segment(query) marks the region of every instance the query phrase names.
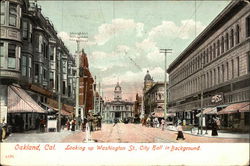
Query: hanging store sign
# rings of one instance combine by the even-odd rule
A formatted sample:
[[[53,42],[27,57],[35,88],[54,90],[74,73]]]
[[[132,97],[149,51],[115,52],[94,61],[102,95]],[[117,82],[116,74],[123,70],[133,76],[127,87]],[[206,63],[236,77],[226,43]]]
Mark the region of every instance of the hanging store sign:
[[[211,100],[212,104],[213,102],[214,104],[223,102],[223,94],[222,93],[212,96]]]

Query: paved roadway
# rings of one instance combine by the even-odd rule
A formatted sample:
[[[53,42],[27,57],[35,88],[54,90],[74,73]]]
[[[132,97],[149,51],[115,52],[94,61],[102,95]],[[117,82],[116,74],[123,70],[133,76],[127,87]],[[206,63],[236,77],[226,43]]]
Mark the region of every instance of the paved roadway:
[[[159,128],[150,128],[143,126],[140,124],[127,124],[119,123],[114,126],[111,124],[103,124],[102,128],[101,130],[92,132],[92,139],[100,143],[186,143],[234,143],[249,142],[249,138],[237,138],[239,139],[231,138],[207,137],[201,136],[197,136],[189,134],[184,134],[186,140],[176,140],[177,132],[175,131],[165,130],[163,131]],[[4,142],[38,142],[42,143],[49,142],[47,143],[56,142],[70,142],[81,143],[85,141],[85,132],[79,131],[72,132],[72,131],[62,130],[59,134],[58,132],[42,133],[31,132],[27,133],[15,133],[8,137]]]
[[[127,124],[119,123],[114,126],[111,124],[103,124],[102,130],[98,131],[92,132],[92,139],[97,142],[104,143],[108,142],[109,143],[186,143],[239,143],[244,142],[248,143],[250,138],[237,138],[239,139],[231,138],[225,138],[211,137],[197,136],[189,134],[184,134],[186,139],[184,140],[176,140],[177,135],[176,131],[165,130],[163,131],[159,128],[150,128],[143,126],[140,124]],[[72,135],[68,136],[61,141],[63,142],[84,142],[85,136],[85,132],[79,132]]]

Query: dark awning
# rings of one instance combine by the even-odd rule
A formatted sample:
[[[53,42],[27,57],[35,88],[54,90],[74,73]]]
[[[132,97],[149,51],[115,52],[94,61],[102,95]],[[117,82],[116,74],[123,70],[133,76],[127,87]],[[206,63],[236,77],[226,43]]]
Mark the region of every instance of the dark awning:
[[[8,113],[25,113],[30,112],[43,113],[47,113],[47,111],[46,111],[33,100],[21,87],[13,86],[9,86],[8,89]]]

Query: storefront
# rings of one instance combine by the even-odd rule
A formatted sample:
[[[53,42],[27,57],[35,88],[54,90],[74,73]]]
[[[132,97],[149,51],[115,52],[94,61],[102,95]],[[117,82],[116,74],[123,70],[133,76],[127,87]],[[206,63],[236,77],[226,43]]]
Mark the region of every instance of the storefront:
[[[8,86],[8,105],[7,103],[8,110],[7,121],[8,125],[11,125],[14,132],[21,132],[25,130],[37,129],[39,125],[39,119],[44,118],[47,113],[44,109],[39,106],[20,86],[16,85],[10,85],[12,86]]]
[[[247,131],[249,130],[250,108],[250,103],[248,102],[243,102],[241,103],[235,103],[230,105],[218,112],[219,115],[221,119],[222,123],[221,123],[223,128],[228,129],[230,129],[238,131]]]

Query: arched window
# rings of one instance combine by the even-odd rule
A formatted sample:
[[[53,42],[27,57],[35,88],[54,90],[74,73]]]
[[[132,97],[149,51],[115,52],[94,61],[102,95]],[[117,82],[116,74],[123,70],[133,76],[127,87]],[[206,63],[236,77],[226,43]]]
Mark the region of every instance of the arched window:
[[[237,45],[240,41],[240,29],[238,24],[236,27],[236,43]]]
[[[231,29],[231,36],[230,34],[231,38],[231,47],[234,47],[234,31],[235,30]]]

